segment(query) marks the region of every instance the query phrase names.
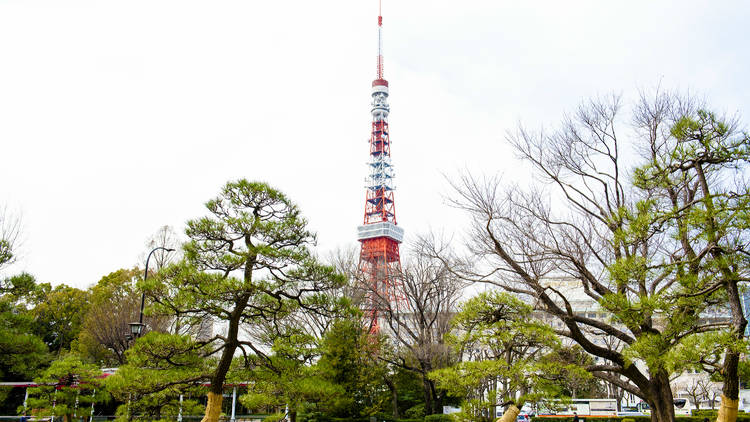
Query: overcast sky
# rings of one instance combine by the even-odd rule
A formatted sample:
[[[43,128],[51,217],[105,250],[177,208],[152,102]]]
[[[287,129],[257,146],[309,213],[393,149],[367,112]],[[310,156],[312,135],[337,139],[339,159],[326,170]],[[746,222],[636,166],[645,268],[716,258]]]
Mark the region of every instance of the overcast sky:
[[[24,241],[20,262],[0,276],[26,270],[42,281],[86,288],[111,271],[135,265],[146,248],[145,242],[160,226],[169,225],[182,232],[185,220],[204,215],[203,203],[217,194],[227,180],[241,178],[263,180],[286,192],[302,209],[319,236],[319,253],[356,243],[356,226],[362,222],[370,118],[370,84],[375,75],[377,0],[277,1],[0,0],[0,204],[23,217]],[[611,1],[383,0],[385,74],[390,83],[392,157],[396,170],[397,219],[409,237],[430,229],[453,231],[462,228],[464,215],[446,206],[443,195],[450,194],[445,179],[466,168],[478,174],[524,177],[524,171],[504,141],[505,132],[521,121],[533,127],[553,125],[584,98],[615,91],[629,104],[639,89],[680,88],[704,95],[716,109],[750,119],[750,48],[750,4],[746,1]]]

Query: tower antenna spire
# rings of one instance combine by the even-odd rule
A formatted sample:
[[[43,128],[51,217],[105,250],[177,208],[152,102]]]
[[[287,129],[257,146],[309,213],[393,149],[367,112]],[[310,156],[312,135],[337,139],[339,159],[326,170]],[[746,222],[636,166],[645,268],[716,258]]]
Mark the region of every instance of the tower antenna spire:
[[[378,24],[378,47],[377,78],[372,82],[371,103],[372,122],[369,143],[369,175],[366,179],[365,209],[363,223],[358,229],[358,239],[361,244],[359,268],[363,275],[364,285],[367,291],[366,314],[370,321],[370,333],[379,333],[381,313],[386,309],[395,310],[402,309],[405,302],[401,280],[401,270],[399,246],[403,239],[404,230],[397,225],[393,178],[395,177],[394,170],[391,160],[391,144],[389,133],[388,116],[391,109],[388,102],[389,90],[389,82],[383,78],[382,32],[382,16],[379,9]]]
[[[377,79],[382,81],[383,77],[383,63],[382,40],[382,0],[379,0],[378,28],[378,48],[377,71]]]

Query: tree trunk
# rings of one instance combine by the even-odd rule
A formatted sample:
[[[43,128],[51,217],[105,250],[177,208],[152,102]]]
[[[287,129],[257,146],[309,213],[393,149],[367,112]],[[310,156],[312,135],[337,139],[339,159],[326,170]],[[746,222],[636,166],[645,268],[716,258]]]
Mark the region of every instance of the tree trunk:
[[[211,383],[207,397],[207,404],[204,416],[201,422],[218,422],[221,411],[221,406],[223,398],[223,392],[224,382],[226,378],[236,346],[232,347],[228,343],[224,349],[218,366],[211,379]],[[234,342],[236,345],[236,331],[234,334]],[[230,325],[230,333],[231,331],[231,323]]]
[[[721,398],[721,405],[717,417],[717,422],[736,422],[738,410],[739,396],[739,375],[738,370],[740,355],[731,344],[725,354],[724,363],[721,372],[724,381]],[[747,326],[747,322],[742,312],[737,284],[736,282],[731,281],[727,283],[727,291],[733,316],[733,327],[735,339],[739,342],[743,341],[745,327]]]
[[[239,323],[242,312],[248,305],[250,294],[246,293],[239,297],[230,318],[224,348],[217,367],[211,379],[211,384],[207,395],[208,399],[207,405],[204,417],[200,422],[217,422],[221,411],[221,406],[223,398],[224,382],[229,371],[233,358],[235,352],[239,346],[238,337]],[[212,402],[216,405],[212,408]]]
[[[494,393],[494,399],[490,408],[491,415],[491,419],[495,419],[497,414],[497,404],[498,400],[497,393],[497,387],[499,380],[499,378],[500,377],[496,376],[491,378],[491,388],[493,389]]]
[[[391,393],[392,403],[392,414],[395,420],[400,418],[399,414],[398,405],[398,392],[394,383],[385,376],[383,378],[386,385],[389,389]]]
[[[425,373],[422,377],[423,379],[423,390],[425,402],[425,411],[426,415],[435,414],[432,393],[429,380],[427,378]]]
[[[738,408],[739,400],[737,399],[733,400],[728,398],[722,393],[721,400],[721,405],[718,412],[717,417],[717,422],[729,422],[736,421],[738,412]]]
[[[732,326],[734,337],[739,343],[743,340],[747,324],[742,307],[738,286],[738,277],[735,270],[728,265],[724,251],[719,246],[711,249],[711,256],[718,262],[725,284],[725,288],[732,316]],[[725,354],[724,364],[721,371],[724,381],[721,405],[717,418],[717,422],[736,422],[738,405],[739,379],[738,369],[739,353],[733,350],[735,345],[730,345]],[[695,169],[700,183],[707,215],[707,223],[706,233],[709,242],[720,243],[722,239],[719,233],[713,201],[706,176],[701,163],[695,163]]]
[[[433,412],[432,414],[443,414],[442,398],[438,393],[436,389],[435,382],[428,379],[427,381],[429,388],[429,393],[431,397]]]
[[[512,404],[506,410],[502,416],[495,422],[515,422],[520,412],[520,410],[517,406]],[[494,414],[493,417],[494,419]]]
[[[615,396],[617,400],[617,411],[621,411],[622,409],[622,402],[625,394],[625,390],[621,388],[613,386],[613,389],[615,393]]]
[[[739,353],[735,352],[730,349],[725,353],[724,364],[722,370],[724,381],[721,398],[721,404],[717,416],[717,422],[736,422],[738,411],[738,406],[739,378],[738,373]],[[742,338],[742,332],[737,336]]]
[[[289,409],[289,422],[296,422],[297,413],[296,409]]]
[[[208,392],[207,395],[208,400],[207,405],[205,410],[205,414],[201,422],[218,422],[221,413],[221,409],[223,397],[221,393],[217,394],[212,392]]]
[[[739,377],[738,368],[740,355],[731,345],[725,353],[724,364],[721,371],[724,381],[722,392],[722,408],[724,403],[724,397],[734,401],[738,400],[739,386]],[[732,320],[733,336],[739,344],[743,339],[747,321],[744,317],[739,291],[736,280],[728,269],[724,271],[725,277],[730,279],[726,284],[726,289],[732,315]],[[734,422],[737,418],[726,421],[729,422]]]
[[[674,405],[674,401],[672,391],[669,382],[669,376],[664,370],[660,370],[651,378],[650,389],[650,398],[652,399],[647,401],[651,409],[651,422],[675,422]]]
[[[394,419],[398,419],[400,418],[398,406],[398,393],[396,389],[395,388],[391,390],[392,396],[392,412]]]

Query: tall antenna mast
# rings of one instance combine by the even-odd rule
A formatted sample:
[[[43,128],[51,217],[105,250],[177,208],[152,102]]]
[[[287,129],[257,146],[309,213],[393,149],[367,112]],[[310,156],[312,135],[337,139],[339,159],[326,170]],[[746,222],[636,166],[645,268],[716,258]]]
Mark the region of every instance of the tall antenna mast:
[[[378,48],[377,71],[377,79],[382,81],[383,77],[383,63],[382,40],[382,0],[379,0],[378,30]]]
[[[367,294],[365,311],[370,323],[370,333],[379,333],[379,318],[384,309],[397,309],[404,303],[399,249],[399,245],[403,239],[404,230],[397,225],[393,181],[395,175],[391,160],[388,118],[390,108],[388,103],[389,85],[383,76],[382,33],[382,14],[379,6],[378,25],[378,45],[377,78],[372,82],[371,101],[372,122],[371,126],[369,162],[370,173],[366,180],[366,193],[363,225],[358,227],[358,239],[361,245],[359,268],[362,273]]]

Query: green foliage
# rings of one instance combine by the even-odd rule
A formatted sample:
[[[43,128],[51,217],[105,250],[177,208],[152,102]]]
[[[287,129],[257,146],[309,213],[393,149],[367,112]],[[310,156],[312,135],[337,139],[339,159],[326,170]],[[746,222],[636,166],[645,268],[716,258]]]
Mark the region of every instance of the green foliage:
[[[328,316],[338,308],[339,302],[330,292],[344,283],[344,278],[331,267],[320,264],[311,252],[315,239],[299,209],[286,195],[264,183],[240,180],[226,184],[216,198],[207,202],[208,215],[187,222],[186,233],[190,240],[183,246],[185,260],[162,269],[158,274],[138,283],[148,297],[148,314],[172,317],[189,333],[196,334],[199,323],[209,320],[226,325],[224,335],[208,335],[196,340],[191,336],[149,334],[138,341],[125,366],[117,390],[119,395],[134,389],[142,401],[156,394],[174,395],[176,389],[188,387],[197,382],[211,382],[210,391],[220,393],[225,382],[251,380],[253,388],[239,399],[251,408],[262,404],[289,405],[292,410],[307,396],[321,402],[336,393],[334,388],[325,382],[308,366],[316,354],[313,341],[320,332],[313,327],[303,327],[299,322]],[[240,330],[251,327],[247,336],[240,336]]]
[[[215,362],[203,358],[199,344],[187,335],[176,335],[154,332],[150,332],[135,343],[127,352],[128,364],[120,367],[116,373],[106,378],[106,389],[120,402],[129,404],[129,408],[120,406],[118,412],[130,413],[146,420],[150,418],[171,414],[175,407],[180,394],[187,396],[198,396],[205,393],[205,389],[197,385],[208,380]]]
[[[0,281],[0,297],[3,303],[2,310],[10,312],[17,316],[14,324],[39,337],[53,351],[59,354],[64,350],[69,350],[72,342],[77,336],[81,328],[81,323],[88,305],[89,296],[88,292],[63,285],[53,287],[47,283],[38,283],[31,274],[23,273]]]
[[[594,363],[594,359],[578,345],[574,345],[566,347],[561,347],[544,356],[540,363],[543,368],[545,378],[560,388],[560,394],[566,397],[598,397],[602,394],[601,385],[585,368]]]
[[[739,123],[696,107],[699,101],[672,93],[656,92],[654,96],[642,95],[633,112],[635,142],[622,142],[617,134],[619,98],[586,101],[553,132],[519,130],[508,138],[554,193],[541,186],[524,189],[513,186],[501,193],[497,181],[482,182],[467,176],[459,188],[461,206],[474,214],[479,256],[490,254],[487,268],[493,283],[522,295],[560,323],[567,336],[607,363],[597,366],[597,375],[623,377],[654,409],[654,418],[671,422],[670,376],[699,364],[725,373],[731,398],[737,395],[731,364],[747,346],[742,339],[745,326],[736,292],[737,283],[748,278],[747,248],[750,196],[746,177],[750,153],[750,136],[737,130]],[[598,302],[609,320],[588,316],[574,304],[581,293]],[[731,307],[733,317],[726,332],[708,316]],[[633,165],[622,158],[632,156],[628,143],[641,159]],[[601,339],[614,340],[618,344],[602,346]]]
[[[101,403],[106,402],[110,399],[109,395],[102,386],[101,371],[94,365],[83,363],[81,359],[74,355],[68,355],[53,362],[51,366],[44,371],[41,376],[33,380],[39,387],[29,388],[28,408],[33,409],[32,414],[42,416],[62,416],[68,418],[80,414],[88,414],[92,403]],[[19,412],[24,411],[20,407]]]
[[[229,311],[234,310],[240,315],[241,322],[252,325],[260,321],[280,320],[301,308],[310,311],[323,312],[332,306],[331,299],[324,291],[343,285],[345,279],[331,267],[320,265],[308,249],[315,242],[315,235],[306,228],[307,223],[297,206],[282,193],[265,184],[240,181],[227,183],[218,197],[206,203],[210,216],[188,221],[186,233],[191,239],[184,247],[186,261],[167,268],[157,277],[150,278],[142,287],[154,299],[152,309],[157,314],[173,314],[179,311],[184,316],[197,316],[210,315],[221,320],[227,320]]]
[[[331,416],[321,412],[308,412],[298,416],[298,422],[370,422],[370,417],[351,418],[347,418],[331,417]],[[394,422],[393,418],[380,418],[380,416],[386,416],[384,415],[380,415],[374,419],[378,422]]]
[[[423,419],[425,415],[425,406],[423,402],[419,404],[414,406],[410,408],[404,412],[404,417],[411,419]]]
[[[303,409],[305,404],[309,402],[322,403],[337,403],[343,397],[343,389],[319,376],[313,368],[276,356],[270,358],[270,365],[260,366],[248,374],[253,383],[247,393],[240,396],[239,401],[249,409],[256,409],[268,406],[282,408],[287,405],[293,411],[299,411]],[[274,372],[270,367],[279,370]]]
[[[27,303],[36,299],[37,287],[34,278],[26,273],[3,280],[1,284],[0,307],[0,380],[9,380],[28,379],[37,375],[40,369],[48,364],[50,360],[45,343],[36,335],[34,318],[32,312],[27,309]]]
[[[263,418],[263,422],[280,422],[284,420],[286,416],[282,413],[276,413],[268,416],[264,419]]]
[[[7,265],[12,264],[15,260],[14,250],[15,244],[18,239],[20,228],[20,219],[8,213],[5,208],[0,208],[0,269]],[[2,294],[1,289],[0,294]]]
[[[702,422],[704,418],[708,418],[711,421],[715,421],[717,417],[718,413],[718,409],[691,409],[691,415],[694,419],[698,419]],[[740,410],[737,416],[737,422],[750,422],[750,415],[744,411]]]
[[[366,329],[362,326],[360,318],[338,319],[332,325],[323,339],[321,346],[321,356],[316,366],[322,377],[341,388],[344,393],[334,402],[328,403],[328,408],[332,415],[338,417],[356,417],[369,415],[374,408],[380,408],[380,404],[376,399],[386,368],[381,362],[373,358],[376,354],[379,347],[378,342],[373,340]]]
[[[34,330],[45,342],[51,350],[58,353],[64,350],[69,350],[72,342],[78,335],[81,329],[83,320],[89,305],[89,292],[63,285],[59,285],[52,288],[45,283],[42,287],[44,297],[33,309],[33,314],[35,319]]]
[[[744,386],[746,386],[742,388],[747,388],[748,385],[750,385],[750,363],[746,359],[740,361],[738,366],[738,370],[740,379],[740,383]]]
[[[636,170],[635,185],[656,197],[655,193],[669,198],[652,214],[659,227],[687,247],[683,249],[681,258],[661,265],[656,270],[673,276],[677,282],[674,287],[660,297],[659,309],[669,322],[660,339],[651,336],[631,349],[631,358],[648,356],[649,367],[661,367],[677,372],[710,356],[717,362],[721,353],[740,355],[748,346],[742,338],[744,327],[739,325],[741,310],[737,299],[731,302],[729,294],[747,274],[747,259],[745,248],[750,212],[750,196],[747,184],[737,178],[745,171],[750,158],[749,135],[737,131],[737,121],[723,118],[708,110],[700,109],[683,114],[672,125],[670,132],[671,137],[647,164]],[[701,312],[711,306],[729,307],[734,315],[734,323],[730,329],[705,333],[690,333],[689,328],[701,325],[699,318]],[[666,348],[676,343],[675,339],[682,339],[676,347]],[[691,294],[697,291],[706,291],[701,295]],[[734,378],[738,374],[726,374]]]
[[[29,304],[35,302],[39,290],[35,280],[31,275],[25,273],[0,280],[0,381],[9,381],[28,380],[38,375],[42,369],[48,365],[51,360],[47,347],[35,331],[33,314],[29,309]],[[9,388],[0,388],[0,410],[6,414],[12,414],[23,401],[23,393]]]
[[[23,301],[26,303],[31,303],[36,302],[38,297],[39,287],[34,277],[27,273],[22,273],[11,277],[0,280],[0,295],[7,295],[14,298],[18,301]]]
[[[286,327],[286,331],[275,338],[272,349],[274,353],[246,374],[244,378],[253,380],[253,387],[240,397],[240,401],[248,408],[258,408],[262,406],[289,406],[290,410],[300,412],[300,420],[328,418],[356,418],[371,414],[374,408],[372,398],[378,394],[373,389],[374,384],[379,387],[383,369],[372,357],[377,344],[373,342],[361,325],[359,318],[334,320],[320,342],[311,335],[305,335],[296,328]],[[304,356],[321,356],[313,366]]]
[[[14,257],[10,242],[6,239],[0,238],[0,266],[12,261]]]
[[[603,416],[592,416],[579,419],[586,419],[586,422],[625,422],[629,421],[636,422],[651,422],[650,416],[631,416],[625,417]],[[716,412],[715,410],[713,414],[705,413],[700,413],[699,416],[677,416],[675,419],[676,422],[704,422],[704,418],[708,416],[711,421],[715,420]],[[532,417],[530,422],[572,422],[573,418],[571,417],[543,416],[545,417]],[[750,416],[744,415],[740,413],[737,418],[737,422],[750,422]]]
[[[692,409],[691,412],[691,416],[698,417],[705,417],[714,418],[718,415],[718,410],[706,409]],[[740,415],[738,415],[739,419]]]
[[[455,420],[451,415],[441,414],[432,414],[434,415],[429,415],[425,416],[424,421],[425,422],[454,422]]]
[[[90,304],[84,317],[81,330],[75,345],[76,351],[84,358],[90,361],[110,366],[119,366],[125,363],[124,352],[130,346],[127,336],[130,332],[128,322],[137,321],[139,317],[141,294],[136,288],[136,282],[142,275],[141,269],[136,268],[131,269],[121,269],[104,276],[90,290]],[[161,328],[159,319],[147,316],[143,321],[150,330],[157,330]]]
[[[117,407],[116,414],[116,421],[122,422],[129,421],[158,422],[171,422],[176,421],[181,409],[182,415],[197,415],[202,414],[205,410],[205,406],[201,404],[195,399],[184,399],[181,403],[177,397],[160,394],[156,394],[148,397],[144,397],[137,401],[123,404]]]
[[[392,379],[398,393],[398,402],[400,415],[402,415],[406,418],[423,418],[427,413],[424,401],[424,386],[421,377],[415,377],[414,372],[400,368],[395,368],[395,372],[392,377]],[[443,405],[457,404],[461,401],[453,397],[448,397],[443,399]],[[386,403],[383,408],[392,408],[392,403]]]
[[[514,401],[519,407],[527,400],[533,400],[539,396],[552,397],[560,394],[560,388],[552,380],[551,374],[559,373],[566,365],[556,365],[554,360],[544,359],[543,355],[559,348],[559,341],[550,328],[531,317],[531,307],[512,296],[498,291],[489,291],[480,294],[464,303],[455,317],[454,322],[457,334],[449,339],[457,350],[471,349],[487,351],[489,355],[484,358],[459,362],[451,367],[433,371],[430,376],[442,388],[446,389],[451,395],[463,398],[459,417],[471,419],[481,414],[483,409],[508,401]],[[496,383],[498,379],[506,380],[506,390],[481,391],[484,385]]]

